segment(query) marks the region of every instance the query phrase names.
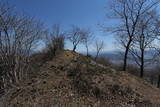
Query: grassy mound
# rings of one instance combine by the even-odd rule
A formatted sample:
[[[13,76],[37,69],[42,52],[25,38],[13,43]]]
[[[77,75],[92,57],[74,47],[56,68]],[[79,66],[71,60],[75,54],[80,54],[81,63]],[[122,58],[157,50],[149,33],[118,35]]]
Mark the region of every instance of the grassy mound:
[[[93,59],[84,56],[70,51],[65,51],[58,55],[52,60],[45,63],[40,67],[40,72],[34,73],[31,79],[25,82],[18,87],[13,90],[12,94],[10,94],[10,98],[8,102],[5,106],[12,107],[136,107],[159,107],[160,99],[160,90],[150,85],[143,80],[139,78],[124,72],[120,71],[116,71],[109,67],[104,66],[100,64],[96,64]]]

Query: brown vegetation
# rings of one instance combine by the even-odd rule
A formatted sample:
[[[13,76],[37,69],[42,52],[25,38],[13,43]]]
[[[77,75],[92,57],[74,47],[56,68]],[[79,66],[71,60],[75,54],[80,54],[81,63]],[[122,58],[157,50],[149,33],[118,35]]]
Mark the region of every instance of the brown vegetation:
[[[150,106],[155,107],[159,105],[160,99],[159,94],[160,90],[150,85],[143,80],[137,77],[124,72],[119,72],[109,67],[105,67],[96,66],[91,63],[92,59],[86,57],[76,53],[69,51],[64,51],[52,60],[45,63],[41,67],[40,72],[33,74],[32,79],[26,81],[18,87],[14,89],[10,95],[10,99],[11,98],[6,106],[16,106],[20,107],[31,106],[47,107],[48,106],[52,107],[59,106],[57,107],[65,106],[69,106],[73,107],[84,106],[104,107],[108,106],[123,107],[128,107],[132,106],[143,107]],[[87,68],[86,62],[90,64]]]

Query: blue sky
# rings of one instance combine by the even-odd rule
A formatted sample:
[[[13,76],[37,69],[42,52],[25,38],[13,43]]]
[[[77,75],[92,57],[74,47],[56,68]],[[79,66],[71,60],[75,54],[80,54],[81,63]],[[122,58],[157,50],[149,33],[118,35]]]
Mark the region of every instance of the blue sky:
[[[103,24],[104,22],[109,24],[109,20],[108,23],[105,16],[106,12],[105,6],[107,5],[107,0],[8,0],[8,2],[9,4],[14,6],[17,12],[23,12],[28,15],[35,17],[35,18],[40,20],[45,23],[46,27],[51,28],[52,25],[55,24],[59,24],[62,26],[63,30],[68,30],[72,24],[85,28],[90,28],[94,33],[94,35],[98,38],[96,39],[102,40],[105,42],[106,48],[103,50],[107,51],[114,50],[114,44],[113,46],[114,40],[115,39],[111,36],[104,36],[109,34],[107,34],[101,31],[101,28],[97,25],[99,24]],[[85,51],[85,49],[81,44],[78,48],[78,51]],[[72,48],[71,44],[67,42],[66,48],[72,49],[70,48]],[[90,46],[90,51],[94,51],[94,46],[92,46],[91,48]]]

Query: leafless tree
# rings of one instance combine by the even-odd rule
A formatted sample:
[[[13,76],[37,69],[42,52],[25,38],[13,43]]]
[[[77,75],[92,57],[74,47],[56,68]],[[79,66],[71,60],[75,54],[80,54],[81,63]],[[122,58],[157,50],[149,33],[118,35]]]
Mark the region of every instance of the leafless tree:
[[[96,41],[95,46],[96,44],[96,54],[95,59],[96,61],[98,57],[100,52],[103,50],[104,46],[104,42],[102,41]]]
[[[15,14],[14,13],[10,8],[4,5],[0,5],[0,75],[1,87],[2,89],[6,89],[18,83],[23,80],[28,78],[28,74],[30,70],[30,59],[29,57],[33,49],[36,48],[37,44],[39,41],[43,33],[42,27],[44,26],[40,23],[41,22],[35,20],[32,18]]]
[[[84,44],[86,48],[86,52],[87,54],[85,55],[89,56],[89,44],[91,44],[94,38],[93,34],[89,31],[91,30],[83,30],[82,32],[84,36],[82,37],[84,37],[83,44]]]
[[[159,64],[160,52],[160,45],[159,47],[160,39],[160,17],[158,17],[155,23],[156,28],[154,29],[156,29],[155,34],[156,36],[157,34],[157,38],[155,39],[157,39],[157,43],[154,47],[154,48],[157,53],[157,61]]]
[[[85,35],[85,32],[82,31],[84,30],[76,26],[72,26],[72,28],[68,35],[68,39],[72,42],[73,46],[73,51],[74,53],[76,49],[78,44],[82,43],[84,41],[86,33]]]
[[[157,35],[156,38],[157,36],[156,41],[157,41],[156,46],[155,44],[153,48],[155,49],[156,53],[156,60],[155,58],[156,63],[157,67],[156,65],[156,71],[159,73],[155,74],[158,76],[157,85],[157,87],[160,88],[160,65],[159,67],[160,59],[160,45],[159,47],[160,39],[160,18],[158,17],[155,24],[156,28],[155,27],[156,31],[155,29],[155,35]]]
[[[137,26],[140,20],[140,17],[144,15],[146,12],[150,11],[158,4],[159,0],[113,0],[111,4],[111,9],[113,10],[113,14],[114,18],[118,19],[119,23],[121,23],[116,26],[114,31],[118,36],[119,39],[118,40],[122,46],[123,47],[125,48],[124,57],[124,59],[123,70],[126,71],[128,55],[130,47],[131,47],[133,40],[133,39],[135,36]]]
[[[152,53],[152,57],[146,56],[146,52],[150,50],[151,48],[152,50],[153,44],[154,44],[157,37],[156,31],[156,27],[154,23],[157,21],[155,21],[157,17],[156,18],[156,13],[157,12],[153,11],[152,12],[144,14],[145,15],[141,16],[140,21],[139,20],[138,25],[136,29],[135,37],[133,39],[133,44],[130,49],[130,51],[135,61],[139,67],[140,69],[140,77],[143,77],[143,74],[145,65],[151,63],[155,57],[155,55],[156,54]]]

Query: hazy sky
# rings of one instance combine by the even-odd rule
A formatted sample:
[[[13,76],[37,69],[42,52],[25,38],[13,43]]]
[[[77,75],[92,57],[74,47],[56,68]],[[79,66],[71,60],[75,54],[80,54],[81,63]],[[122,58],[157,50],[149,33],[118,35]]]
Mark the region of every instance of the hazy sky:
[[[37,19],[39,19],[43,22],[45,23],[46,27],[51,28],[52,25],[55,24],[60,24],[64,30],[68,30],[71,25],[77,25],[81,27],[88,28],[90,28],[94,33],[94,35],[105,42],[106,46],[105,50],[113,50],[114,48],[113,41],[114,41],[113,37],[109,36],[105,36],[103,35],[108,35],[99,30],[101,29],[98,25],[98,24],[102,24],[107,21],[105,16],[107,9],[105,9],[105,7],[107,4],[107,0],[8,0],[8,3],[11,5],[15,6],[16,11],[21,12],[23,12],[28,15],[33,16]],[[78,48],[78,51],[85,51],[84,47],[80,45]],[[70,49],[72,47],[70,43],[69,44],[68,42],[66,47]],[[94,47],[91,47],[90,51],[94,51]]]

